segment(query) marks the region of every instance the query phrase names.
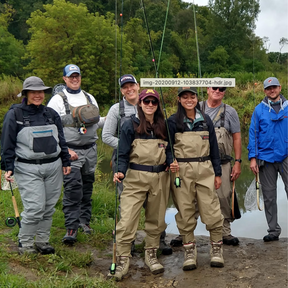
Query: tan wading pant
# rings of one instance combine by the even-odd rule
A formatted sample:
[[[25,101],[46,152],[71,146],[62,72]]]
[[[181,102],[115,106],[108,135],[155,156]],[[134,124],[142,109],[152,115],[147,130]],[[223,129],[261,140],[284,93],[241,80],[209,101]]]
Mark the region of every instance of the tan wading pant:
[[[165,216],[169,195],[169,172],[162,172],[158,173],[128,169],[123,184],[124,189],[121,195],[121,218],[116,228],[117,256],[131,256],[130,252],[131,248],[131,243],[135,238],[139,222],[141,209],[147,197],[145,211],[145,230],[146,234],[145,243],[145,249],[154,248],[158,248],[161,232],[166,229]],[[130,163],[146,165],[158,165],[163,164],[166,160],[165,148],[161,147],[163,143],[167,146],[167,142],[157,139],[135,139],[132,144],[132,149],[130,155]]]
[[[234,220],[231,216],[231,205],[230,207],[232,194],[230,177],[231,171],[231,166],[230,162],[228,163],[220,165],[222,166],[222,175],[221,177],[222,183],[220,187],[216,192],[217,192],[219,198],[222,215],[224,216],[223,231],[223,236],[227,236],[231,234],[231,230],[230,223],[234,221]]]
[[[222,233],[223,217],[221,213],[219,201],[214,185],[215,176],[211,161],[209,160],[204,162],[179,162],[181,183],[181,187],[177,188],[173,185],[172,194],[173,200],[178,212],[175,217],[180,234],[183,236],[183,243],[187,243],[195,241],[194,232],[197,224],[195,203],[197,200],[201,221],[206,225],[206,229],[210,232],[210,241],[217,242],[222,240]],[[192,158],[208,156],[210,151],[209,144],[208,131],[190,131],[192,132],[176,133],[174,149],[176,158]]]

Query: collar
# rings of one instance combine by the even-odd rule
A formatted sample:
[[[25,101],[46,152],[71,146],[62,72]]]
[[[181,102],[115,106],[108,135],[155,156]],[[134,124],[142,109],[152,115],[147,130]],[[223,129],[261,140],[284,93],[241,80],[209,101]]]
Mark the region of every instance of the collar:
[[[66,86],[66,89],[68,93],[73,94],[77,94],[81,92],[81,86],[80,88],[76,90],[70,89],[70,88]]]

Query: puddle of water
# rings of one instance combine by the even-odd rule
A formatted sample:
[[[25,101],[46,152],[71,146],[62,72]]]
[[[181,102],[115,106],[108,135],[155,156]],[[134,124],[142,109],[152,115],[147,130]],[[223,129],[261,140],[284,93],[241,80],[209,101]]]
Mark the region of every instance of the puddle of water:
[[[267,233],[268,228],[264,211],[242,211],[242,215],[241,219],[235,220],[231,226],[233,235],[239,237],[244,237],[256,239],[262,239]],[[277,192],[278,200],[277,198],[278,212],[278,222],[282,230],[280,237],[288,237],[288,225],[287,221],[288,215],[288,203],[287,198],[282,179],[278,178],[277,186],[278,188]],[[167,233],[179,234],[175,219],[175,215],[177,214],[177,210],[173,207],[169,207],[166,212],[166,215],[165,219],[168,226],[166,230]],[[204,225],[199,217],[195,231],[195,235],[203,235],[210,236]]]

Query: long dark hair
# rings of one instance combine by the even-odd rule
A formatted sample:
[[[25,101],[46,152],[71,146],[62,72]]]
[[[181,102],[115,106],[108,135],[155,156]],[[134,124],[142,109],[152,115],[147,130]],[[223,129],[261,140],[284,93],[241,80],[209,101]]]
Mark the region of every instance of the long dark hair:
[[[160,102],[158,102],[157,110],[155,111],[153,120],[154,120],[152,125],[146,120],[145,115],[140,105],[138,105],[142,102],[140,100],[137,106],[138,116],[140,121],[140,125],[137,127],[136,132],[140,134],[145,134],[149,135],[151,134],[147,131],[153,131],[156,138],[160,138],[161,139],[166,140],[167,136],[167,132],[166,127],[164,115],[162,111],[160,106]]]
[[[176,124],[177,130],[181,132],[184,132],[184,118],[188,118],[189,119],[193,122],[193,119],[191,119],[188,117],[187,116],[185,108],[184,108],[180,102],[179,100],[178,102],[178,106],[176,114],[175,112]],[[196,105],[194,109],[202,110],[200,108],[199,100],[198,100]],[[181,97],[180,95],[179,97]],[[196,113],[196,110],[195,111]]]

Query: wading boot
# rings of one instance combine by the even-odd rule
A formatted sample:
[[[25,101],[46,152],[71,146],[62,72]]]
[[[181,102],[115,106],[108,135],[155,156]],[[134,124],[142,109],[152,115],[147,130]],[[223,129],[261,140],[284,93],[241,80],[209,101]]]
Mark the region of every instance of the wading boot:
[[[36,248],[42,255],[53,254],[55,253],[55,249],[48,243],[42,242],[35,242],[35,246]]]
[[[161,251],[162,255],[171,255],[173,251],[171,247],[166,244],[165,240],[166,234],[165,230],[161,233],[159,245],[159,250]]]
[[[116,265],[116,269],[115,274],[111,274],[111,272],[109,272],[107,276],[109,279],[114,278],[115,278],[116,281],[121,281],[124,276],[128,274],[128,272],[130,264],[130,258],[125,256],[119,256],[117,260],[118,260]]]
[[[94,232],[92,228],[91,228],[89,224],[85,224],[81,223],[79,224],[79,228],[77,228],[85,234],[90,235]]]
[[[25,246],[23,247],[21,243],[19,243],[18,248],[18,252],[20,255],[27,254],[37,254],[37,250],[32,246]]]
[[[145,263],[149,268],[152,273],[152,274],[156,274],[163,273],[164,271],[164,267],[158,262],[157,255],[157,249],[155,248],[151,248],[153,249],[146,249],[145,252]]]
[[[217,242],[211,242],[211,248],[210,252],[211,258],[210,266],[213,267],[224,267],[223,251],[222,246],[223,246],[223,242],[221,241]]]
[[[235,246],[239,245],[239,240],[238,238],[233,236],[231,234],[227,236],[223,236],[223,244],[227,245],[231,245]]]
[[[75,229],[67,229],[67,231],[65,235],[62,240],[64,244],[71,245],[73,245],[77,240],[77,230]]]
[[[197,268],[197,253],[196,244],[192,242],[192,243],[185,244],[183,245],[185,253],[183,266],[183,270],[185,271],[189,270],[193,270]]]
[[[183,245],[183,240],[181,235],[178,235],[177,237],[171,240],[170,245],[173,247],[182,247]]]

